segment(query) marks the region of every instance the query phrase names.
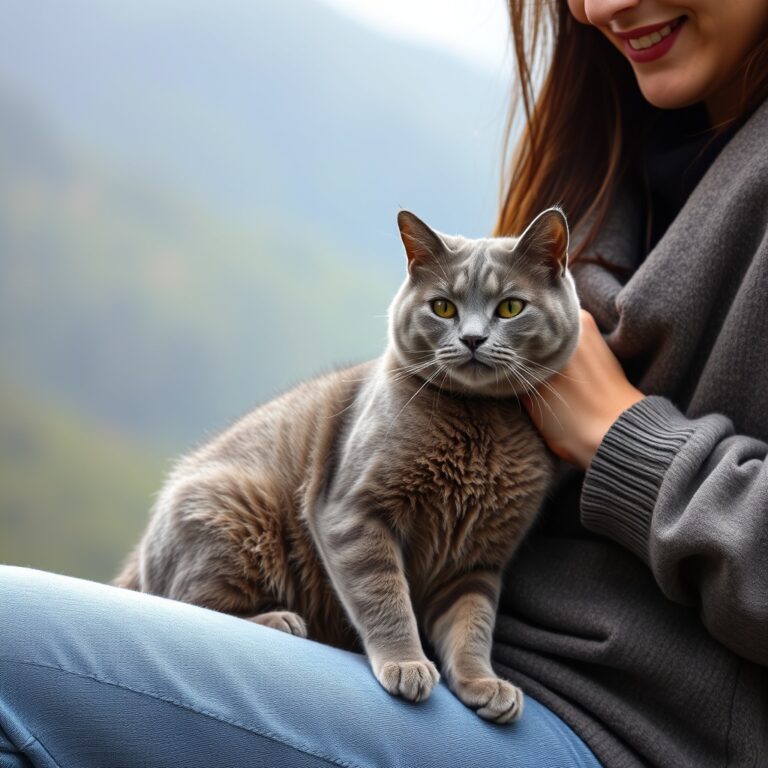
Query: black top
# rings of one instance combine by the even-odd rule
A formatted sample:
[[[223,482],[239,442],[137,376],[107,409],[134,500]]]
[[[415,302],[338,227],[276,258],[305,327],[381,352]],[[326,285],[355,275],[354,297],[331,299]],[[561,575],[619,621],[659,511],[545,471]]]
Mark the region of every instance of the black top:
[[[685,203],[687,199],[715,158],[739,127],[734,125],[717,135],[713,129],[705,106],[701,102],[689,107],[673,110],[664,110],[653,108],[650,115],[641,163],[640,173],[643,180],[649,215],[649,228],[646,253],[653,249]]]

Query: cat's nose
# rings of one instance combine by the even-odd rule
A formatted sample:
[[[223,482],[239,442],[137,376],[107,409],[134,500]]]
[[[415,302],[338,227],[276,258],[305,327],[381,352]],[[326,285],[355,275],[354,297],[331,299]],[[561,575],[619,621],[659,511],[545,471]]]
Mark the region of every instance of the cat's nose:
[[[467,346],[470,350],[474,351],[487,340],[488,336],[470,335],[466,335],[461,337],[460,338],[461,342]]]

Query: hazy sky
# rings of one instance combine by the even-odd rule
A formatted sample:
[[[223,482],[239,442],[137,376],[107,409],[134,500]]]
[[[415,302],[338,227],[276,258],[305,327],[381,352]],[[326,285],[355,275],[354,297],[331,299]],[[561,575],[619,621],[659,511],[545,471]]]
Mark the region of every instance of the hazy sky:
[[[505,0],[322,0],[347,15],[384,32],[415,41],[447,49],[472,62],[476,65],[497,72],[505,65],[508,39],[508,24]]]

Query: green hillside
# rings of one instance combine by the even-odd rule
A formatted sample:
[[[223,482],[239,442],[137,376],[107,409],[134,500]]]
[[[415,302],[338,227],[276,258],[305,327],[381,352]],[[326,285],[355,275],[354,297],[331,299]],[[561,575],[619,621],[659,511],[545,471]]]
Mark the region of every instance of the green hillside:
[[[98,580],[109,580],[143,528],[155,492],[159,489],[168,462],[114,432],[89,424],[79,415],[28,396],[6,382],[0,382],[0,562],[35,567]]]

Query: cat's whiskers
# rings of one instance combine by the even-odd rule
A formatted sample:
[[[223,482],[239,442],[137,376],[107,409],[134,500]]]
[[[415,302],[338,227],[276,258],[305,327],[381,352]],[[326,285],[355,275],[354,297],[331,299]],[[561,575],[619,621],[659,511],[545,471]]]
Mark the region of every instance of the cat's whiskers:
[[[513,395],[517,401],[519,407],[522,408],[522,405],[519,396],[517,392],[517,387],[513,381],[510,378],[505,367],[500,368],[500,369],[510,387],[513,391]]]
[[[435,352],[432,348],[427,350],[409,350],[407,354],[409,358],[421,358],[435,354]],[[407,362],[403,364],[408,364]]]
[[[514,358],[510,355],[508,350],[501,346],[493,346],[488,353],[489,358],[496,364],[499,364],[503,366],[514,366]]]
[[[388,376],[395,377],[404,372],[418,369],[434,362],[435,354],[433,350],[416,350],[409,353],[409,357],[415,360],[412,362],[408,362],[398,366],[390,368],[386,372]]]
[[[530,383],[520,366],[510,367],[510,371],[517,377],[527,384],[527,392],[538,405],[540,421],[543,423],[544,419],[541,404],[545,406],[557,424],[559,429],[565,431],[562,423],[553,409],[544,397],[538,391],[535,384]],[[525,372],[531,375],[530,371]],[[567,403],[563,400],[567,407]]]
[[[540,404],[536,398],[536,390],[531,388],[530,384],[523,380],[521,376],[514,366],[508,365],[503,368],[506,377],[515,392],[519,404],[519,391],[521,387],[524,394],[533,395],[532,401],[536,403],[540,417],[543,421],[543,412]],[[510,374],[513,378],[514,382],[509,379]]]
[[[416,360],[417,362],[421,359],[434,356],[436,354],[435,350],[429,349],[431,350],[421,350],[410,352],[408,356]],[[410,363],[404,363],[405,366]]]
[[[514,354],[516,358],[523,361],[529,365],[533,365],[547,372],[553,376],[557,375],[578,383],[586,383],[586,381],[584,380],[569,376],[557,370],[549,368],[538,362],[529,359],[519,354],[516,350]]]
[[[427,360],[416,364],[410,364],[406,366],[402,366],[395,369],[388,370],[386,373],[386,378],[390,381],[396,381],[401,379],[410,377],[412,374],[430,366],[432,361]]]
[[[395,416],[390,425],[384,439],[388,438],[391,431],[394,425],[397,420],[407,407],[422,391],[444,368],[444,366],[438,366],[435,372],[431,374],[408,400],[405,404]]]
[[[529,360],[515,351],[500,346],[492,348],[490,355],[492,360],[499,361],[508,366],[520,374],[524,373],[535,382],[535,386],[531,386],[526,377],[525,380],[529,385],[531,395],[538,386],[543,386],[550,390],[556,397],[561,400],[566,407],[569,407],[567,403],[562,397],[547,380],[547,377],[541,375],[530,367],[530,364],[537,365],[548,371],[554,370],[530,360]],[[527,361],[529,366],[522,362]]]
[[[408,364],[386,371],[390,381],[394,383],[399,383],[413,377],[417,377],[423,371],[434,365],[437,366],[436,370],[425,379],[423,383],[412,398],[408,401],[395,418],[395,421],[405,408],[416,395],[423,389],[425,385],[433,381],[439,373],[444,372],[444,376],[438,388],[438,394],[449,372],[447,366],[441,365],[438,361],[431,359],[420,363]],[[366,382],[371,380],[372,376],[368,376],[360,379],[346,379],[344,380],[353,383]],[[346,412],[354,403],[354,401],[340,411],[327,417],[328,418],[334,418]],[[421,354],[427,354],[432,358],[433,352],[421,352]]]
[[[538,377],[535,372],[523,365],[518,366],[523,369],[537,384],[537,386],[544,386],[556,397],[560,400],[567,409],[570,410],[570,405],[565,399],[551,384],[546,378]]]
[[[409,364],[392,369],[386,373],[390,376],[390,380],[396,383],[407,379],[417,374],[421,371],[429,367],[433,362],[429,360],[421,363]],[[369,381],[375,376],[373,374],[359,378],[345,378],[344,381],[350,383],[364,383]],[[349,405],[337,412],[325,418],[332,419],[341,415],[354,405],[354,399]],[[418,351],[413,354],[427,356],[431,357],[433,353],[430,349],[429,351]]]
[[[428,360],[421,363],[401,367],[388,372],[389,377],[391,382],[400,382],[417,375],[431,366],[436,364],[436,361],[432,360]]]
[[[449,364],[465,359],[466,354],[464,351],[458,350],[452,345],[447,345],[436,352],[436,358],[441,362]]]
[[[434,416],[437,411],[437,406],[439,405],[439,401],[443,386],[449,374],[449,370],[446,366],[442,378],[440,382],[436,387],[436,392],[431,413],[430,412],[430,417],[429,426],[432,426]]]
[[[435,356],[431,355],[430,356],[415,362],[408,363],[395,367],[388,369],[387,373],[397,373],[402,371],[420,367],[433,361],[434,357]]]
[[[523,356],[505,347],[493,345],[488,356],[495,362],[500,364],[505,374],[511,374],[517,384],[522,386],[525,393],[530,396],[538,409],[540,421],[544,421],[544,412],[542,408],[542,403],[549,411],[562,430],[562,424],[552,408],[537,389],[537,385],[542,385],[551,390],[554,395],[562,401],[565,406],[569,407],[561,395],[543,378],[520,361]],[[519,388],[507,377],[507,381],[514,391]],[[515,397],[519,394],[515,391]]]
[[[393,378],[395,378],[401,374],[409,374],[413,372],[421,370],[431,365],[436,361],[430,360],[426,360],[419,363],[410,364],[406,366],[402,366],[398,368],[388,371],[388,375]]]
[[[519,365],[515,366],[516,374],[528,384],[527,394],[537,403],[539,412],[540,419],[543,423],[543,412],[541,408],[541,403],[545,406],[557,423],[562,429],[562,425],[554,411],[542,394],[538,390],[537,386],[538,380],[534,379],[535,384],[531,384],[525,374],[533,376],[530,371],[526,371]]]
[[[523,391],[531,397],[532,402],[536,403],[536,407],[539,412],[539,420],[542,424],[544,421],[544,412],[541,406],[542,403],[552,410],[542,396],[536,391],[535,387],[533,387],[523,379],[520,371],[512,367],[507,370],[515,377],[515,380],[523,384]],[[518,397],[518,403],[522,404]]]

